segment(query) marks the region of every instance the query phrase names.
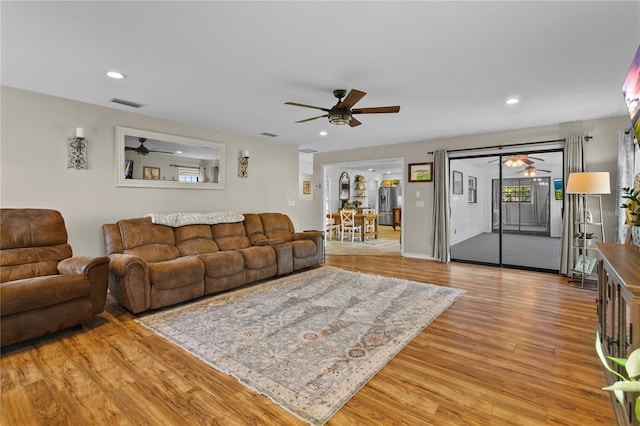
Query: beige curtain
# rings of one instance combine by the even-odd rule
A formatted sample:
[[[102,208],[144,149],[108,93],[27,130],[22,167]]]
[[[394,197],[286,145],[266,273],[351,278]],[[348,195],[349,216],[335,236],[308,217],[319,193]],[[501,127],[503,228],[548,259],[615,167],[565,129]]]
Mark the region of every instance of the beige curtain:
[[[632,128],[631,130],[620,130],[619,132],[616,193],[617,207],[628,201],[622,198],[622,188],[627,187],[633,187],[635,161],[637,155],[640,155],[640,151],[638,145],[635,141],[635,136]],[[626,214],[617,214],[617,236],[616,241],[621,242],[625,242],[627,230],[625,226]]]
[[[449,190],[449,162],[446,150],[436,150],[434,153],[434,168],[433,172],[434,178],[434,195],[433,202],[434,204],[432,249],[433,257],[444,263],[450,262],[450,213]]]
[[[560,254],[560,273],[564,275],[570,275],[571,270],[575,264],[575,253],[572,247],[572,243],[575,232],[575,223],[579,209],[579,194],[564,194],[563,217]],[[564,177],[564,187],[566,188],[569,174],[575,172],[584,172],[583,137],[579,136],[567,137],[565,144],[564,157],[565,176]]]

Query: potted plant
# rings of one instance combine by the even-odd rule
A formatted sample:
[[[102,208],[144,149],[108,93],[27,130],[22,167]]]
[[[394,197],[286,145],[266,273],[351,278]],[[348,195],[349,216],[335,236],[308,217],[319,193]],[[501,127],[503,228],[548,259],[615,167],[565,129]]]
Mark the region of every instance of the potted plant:
[[[590,246],[592,242],[592,239],[594,239],[593,233],[583,232],[579,232],[575,234],[575,243],[576,247],[579,247]]]
[[[623,193],[622,197],[630,201],[621,205],[625,210],[627,222],[630,226],[631,241],[635,246],[640,246],[640,191],[630,187],[623,188]]]
[[[624,392],[629,392],[636,393],[640,392],[640,349],[636,349],[629,355],[627,359],[608,356],[604,356],[604,351],[599,333],[596,331],[596,351],[605,369],[614,375],[617,380],[614,384],[601,389],[608,391],[613,391],[617,400],[621,405],[625,406]],[[640,396],[636,396],[634,413],[636,420],[640,420]],[[622,367],[623,370],[620,373],[609,364],[609,361]],[[626,376],[622,373],[626,373]]]

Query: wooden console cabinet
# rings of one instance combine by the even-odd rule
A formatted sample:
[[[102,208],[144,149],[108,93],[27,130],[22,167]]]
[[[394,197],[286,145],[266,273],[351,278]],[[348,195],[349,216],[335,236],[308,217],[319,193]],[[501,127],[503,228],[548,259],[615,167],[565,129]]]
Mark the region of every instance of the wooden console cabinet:
[[[640,252],[637,246],[608,243],[597,243],[598,269],[598,296],[597,301],[598,327],[603,345],[605,355],[622,358],[627,358],[632,351],[640,346]],[[625,393],[625,403],[623,407],[615,398],[611,391],[612,402],[616,416],[619,425],[640,425],[634,415],[636,393]],[[612,373],[605,371],[608,386],[617,381]],[[617,367],[622,372],[622,367]]]

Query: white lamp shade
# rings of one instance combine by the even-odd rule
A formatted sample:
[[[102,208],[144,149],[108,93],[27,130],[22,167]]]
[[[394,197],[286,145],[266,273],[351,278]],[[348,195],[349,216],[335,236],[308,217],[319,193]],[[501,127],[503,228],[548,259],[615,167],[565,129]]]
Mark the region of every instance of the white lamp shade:
[[[571,194],[610,194],[610,180],[608,172],[578,172],[574,173],[570,173],[567,185],[566,193]]]

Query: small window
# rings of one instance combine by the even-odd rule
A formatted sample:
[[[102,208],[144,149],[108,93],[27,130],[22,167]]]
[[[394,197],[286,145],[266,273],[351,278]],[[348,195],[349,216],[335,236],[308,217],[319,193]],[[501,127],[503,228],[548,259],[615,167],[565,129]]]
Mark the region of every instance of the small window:
[[[468,202],[471,203],[477,203],[477,178],[472,176],[469,176],[468,183]]]
[[[200,169],[196,167],[178,167],[178,180],[181,182],[200,182]]]
[[[515,202],[524,202],[531,203],[531,185],[507,185],[502,187],[502,202],[508,203]]]

